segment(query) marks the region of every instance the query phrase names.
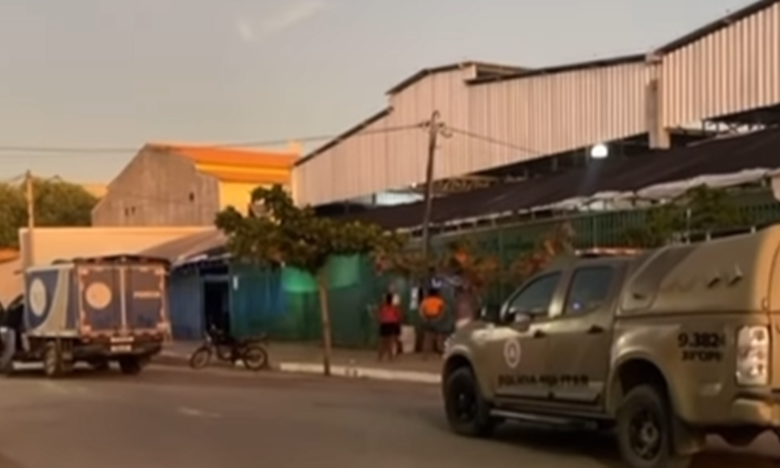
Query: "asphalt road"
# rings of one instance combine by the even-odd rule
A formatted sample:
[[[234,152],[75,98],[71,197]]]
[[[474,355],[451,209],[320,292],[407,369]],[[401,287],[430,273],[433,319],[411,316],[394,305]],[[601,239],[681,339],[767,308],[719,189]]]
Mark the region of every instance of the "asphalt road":
[[[436,386],[403,385],[384,382],[297,377],[275,374],[260,376],[228,370],[210,370],[197,373],[184,369],[154,367],[138,378],[85,373],[68,380],[52,381],[33,375],[0,380],[0,468],[179,468],[229,467],[234,468],[326,466],[336,468],[394,467],[505,468],[530,465],[536,468],[591,468],[620,466],[610,439],[606,436],[511,426],[500,432],[495,440],[484,441],[459,438],[447,432],[442,418]],[[725,452],[719,447],[696,459],[695,468],[720,468],[780,466],[767,455],[780,455],[780,444],[767,437],[745,454]]]

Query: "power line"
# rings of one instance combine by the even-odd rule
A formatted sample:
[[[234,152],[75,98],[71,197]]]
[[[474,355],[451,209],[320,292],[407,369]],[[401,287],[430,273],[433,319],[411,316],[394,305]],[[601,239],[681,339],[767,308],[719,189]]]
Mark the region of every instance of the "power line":
[[[0,153],[33,153],[62,155],[69,154],[100,154],[137,153],[142,147],[79,147],[57,146],[13,145],[0,145]],[[261,141],[228,142],[223,144],[195,145],[182,145],[191,148],[213,149],[224,148],[245,148],[268,147],[286,145],[292,142],[299,143],[310,143],[323,142],[343,138],[343,134],[329,134],[293,137]],[[368,130],[362,130],[354,135],[350,135],[349,138],[368,136],[380,133],[387,133],[410,129],[419,128],[419,124],[414,124]],[[160,142],[157,146],[163,147],[167,146],[176,147],[177,143],[166,144]]]
[[[543,155],[543,152],[519,145],[476,133],[461,129],[450,127],[446,127],[452,134],[458,134],[481,141],[512,149],[533,155]]]

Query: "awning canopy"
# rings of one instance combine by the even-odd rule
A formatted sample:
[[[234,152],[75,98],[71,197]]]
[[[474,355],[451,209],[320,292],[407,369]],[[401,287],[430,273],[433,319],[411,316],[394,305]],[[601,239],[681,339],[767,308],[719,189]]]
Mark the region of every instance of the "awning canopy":
[[[741,136],[726,137],[690,146],[652,152],[636,157],[617,157],[590,161],[587,166],[536,179],[496,186],[434,199],[432,222],[441,225],[460,220],[471,220],[540,209],[570,209],[597,201],[644,198],[670,198],[682,193],[691,187],[704,184],[719,187],[742,185],[774,175],[780,166],[780,129],[773,128]],[[343,217],[376,223],[391,229],[415,228],[421,225],[424,207],[422,202],[379,208]]]

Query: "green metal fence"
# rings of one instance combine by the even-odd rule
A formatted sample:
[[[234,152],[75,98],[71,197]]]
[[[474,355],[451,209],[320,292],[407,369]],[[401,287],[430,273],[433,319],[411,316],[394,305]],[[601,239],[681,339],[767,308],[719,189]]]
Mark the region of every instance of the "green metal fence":
[[[553,218],[491,228],[458,232],[437,236],[433,240],[433,250],[443,250],[453,240],[467,238],[486,254],[497,256],[506,265],[533,248],[542,236],[564,220],[573,227],[575,248],[619,245],[627,228],[645,223],[646,212],[642,210],[630,210],[579,214],[572,216]],[[409,284],[404,279],[377,275],[367,258],[345,257],[333,260],[328,267],[328,275],[330,279],[329,300],[333,329],[334,343],[340,346],[371,346],[375,341],[376,324],[371,313],[390,281],[394,281],[403,299],[402,304],[409,322],[415,322],[418,315],[409,309]],[[283,274],[284,314],[267,314],[250,322],[254,328],[269,332],[273,338],[292,340],[318,340],[320,335],[319,300],[313,278],[302,272],[287,270]],[[734,200],[741,208],[749,225],[764,225],[780,221],[780,205],[767,190],[740,195]],[[488,291],[485,300],[498,304],[516,285],[500,283]]]

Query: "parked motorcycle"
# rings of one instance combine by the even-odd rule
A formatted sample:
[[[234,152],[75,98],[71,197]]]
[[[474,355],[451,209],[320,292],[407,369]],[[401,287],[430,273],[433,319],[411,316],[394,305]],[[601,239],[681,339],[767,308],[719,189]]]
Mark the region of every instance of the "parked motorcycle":
[[[221,361],[227,361],[233,363],[242,362],[247,369],[257,371],[267,368],[269,363],[268,354],[265,348],[265,337],[245,339],[236,339],[213,328],[207,333],[203,344],[194,351],[189,360],[190,367],[197,370],[207,367],[214,356]]]

